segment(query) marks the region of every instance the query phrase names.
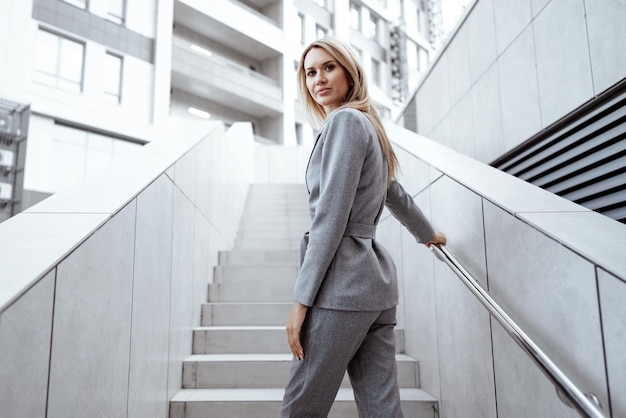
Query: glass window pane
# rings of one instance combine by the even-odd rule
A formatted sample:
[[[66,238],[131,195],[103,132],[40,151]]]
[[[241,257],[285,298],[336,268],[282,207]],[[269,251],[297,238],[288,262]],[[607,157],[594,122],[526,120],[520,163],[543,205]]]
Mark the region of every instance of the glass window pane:
[[[125,0],[108,0],[107,19],[111,21],[120,25],[124,23],[125,17]]]
[[[318,25],[316,25],[316,31],[317,39],[320,39],[325,37],[327,33],[327,31],[322,27]]]
[[[86,9],[87,4],[87,0],[62,0],[65,2],[73,5],[80,8],[85,9]]]
[[[111,138],[100,135],[89,133],[87,142],[85,170],[85,175],[89,175],[100,170],[105,167],[109,166],[113,161],[113,149],[112,142],[115,141]]]
[[[104,58],[103,79],[103,88],[104,92],[112,95],[118,97],[120,96],[122,66],[122,58],[109,53],[107,53]]]
[[[373,81],[375,85],[380,86],[381,84],[381,65],[379,61],[375,59],[372,59],[372,75]]]
[[[86,144],[86,132],[58,125],[55,125],[55,129],[53,133],[52,158],[54,165],[51,173],[51,186],[53,190],[58,191],[63,189],[70,185],[74,184],[85,177]]]
[[[351,27],[357,30],[361,29],[361,7],[355,4],[351,4],[351,11],[350,9],[351,17]]]
[[[378,26],[379,22],[378,18],[374,15],[370,13],[370,18],[365,29],[365,33],[364,34],[368,37],[372,39],[377,39],[378,35]]]
[[[54,86],[56,86],[56,79],[57,81],[56,75],[47,74],[42,72],[36,71],[33,74],[33,81],[40,83],[49,85]]]
[[[112,16],[123,17],[124,15],[124,0],[108,0],[108,10],[109,14],[114,15]]]
[[[304,16],[302,13],[298,13],[298,19],[296,20],[296,24],[298,28],[298,33],[300,36],[300,42],[304,44]]]
[[[82,83],[83,63],[84,45],[77,42],[62,38],[59,65],[59,76],[64,79],[78,84]]]
[[[418,14],[417,10],[417,6],[414,2],[409,2],[405,4],[405,13],[406,11],[405,20],[407,29],[414,31],[418,29],[418,25],[417,18]]]
[[[56,86],[61,89],[72,92],[81,92],[81,84],[72,81],[68,81],[57,77],[56,82]]]
[[[38,34],[37,43],[35,49],[33,80],[40,83],[46,84],[74,92],[80,92],[82,88],[84,44],[68,39],[56,34],[40,29]]]
[[[56,72],[58,52],[58,37],[48,32],[39,29],[35,50],[34,65],[35,70],[51,74],[55,74]]]

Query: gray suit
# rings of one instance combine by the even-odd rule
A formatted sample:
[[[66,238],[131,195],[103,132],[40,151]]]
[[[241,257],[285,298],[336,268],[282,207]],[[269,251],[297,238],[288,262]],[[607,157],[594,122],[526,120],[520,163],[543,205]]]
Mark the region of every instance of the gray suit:
[[[300,361],[294,360],[283,403],[282,417],[325,417],[328,413],[346,369],[348,369],[361,417],[382,418],[401,417],[395,365],[395,344],[393,331],[398,294],[396,271],[392,258],[382,246],[375,241],[375,229],[385,204],[396,218],[423,244],[435,236],[431,225],[401,186],[393,180],[387,188],[387,162],[384,158],[375,128],[364,113],[353,109],[339,109],[328,117],[313,148],[306,174],[310,211],[312,221],[310,230],[303,238],[301,248],[301,265],[293,295],[294,300],[310,307],[300,335],[306,359]]]

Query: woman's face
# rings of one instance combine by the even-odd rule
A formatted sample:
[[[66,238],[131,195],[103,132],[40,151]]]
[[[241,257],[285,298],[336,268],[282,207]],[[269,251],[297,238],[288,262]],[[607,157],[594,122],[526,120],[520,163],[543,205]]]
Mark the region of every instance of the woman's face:
[[[323,49],[318,47],[313,47],[306,55],[304,61],[304,66],[307,88],[309,93],[315,102],[322,106],[327,114],[338,107],[343,104],[348,93],[350,85],[350,81],[343,67],[337,62]]]

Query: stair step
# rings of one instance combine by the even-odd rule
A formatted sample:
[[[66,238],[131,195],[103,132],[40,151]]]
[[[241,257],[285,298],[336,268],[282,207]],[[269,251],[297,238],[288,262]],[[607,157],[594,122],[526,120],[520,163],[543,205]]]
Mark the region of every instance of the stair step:
[[[239,250],[268,250],[287,251],[298,251],[300,247],[300,239],[286,240],[276,239],[278,240],[256,239],[252,239],[241,242],[237,242],[234,247]]]
[[[243,417],[266,418],[275,418],[280,415],[280,411],[284,390],[280,389],[183,389],[174,395],[170,403],[170,418]],[[400,389],[400,396],[402,400],[402,409],[405,416],[413,418],[433,418],[436,400],[421,389]],[[338,418],[357,417],[357,412],[352,390],[348,388],[341,388],[338,393],[328,418]]]
[[[296,214],[294,213],[284,213],[276,209],[258,210],[256,210],[245,213],[242,220],[242,229],[249,225],[271,225],[279,229],[286,227],[284,226],[295,227],[301,227],[310,224],[311,220],[310,215],[307,210]]]
[[[237,238],[238,241],[253,240],[300,240],[307,228],[302,228],[290,230],[288,229],[279,230],[268,227],[256,227],[254,228],[250,228],[239,232]]]
[[[202,305],[202,326],[216,326],[269,325],[284,326],[287,320],[293,302],[257,303],[249,303],[227,302],[221,303],[217,302],[215,303],[207,303]]]
[[[218,326],[198,327],[193,330],[193,354],[254,354],[289,353],[285,328],[284,326]],[[402,329],[396,329],[395,332],[397,353],[401,353],[404,346],[404,333]]]
[[[273,285],[269,285],[262,281],[251,281],[243,283],[212,283],[208,285],[208,302],[288,302],[292,300],[293,289],[296,278],[294,274],[290,280],[284,279],[282,283],[277,280],[271,280]]]
[[[219,263],[221,266],[230,265],[257,265],[261,264],[270,265],[299,265],[299,249],[297,250],[274,251],[260,250],[251,250],[247,251],[243,250],[236,250],[225,252],[220,252],[219,257]]]
[[[274,285],[282,286],[288,283],[294,283],[300,268],[296,265],[267,265],[259,264],[257,265],[251,264],[249,265],[238,265],[216,266],[214,269],[214,279],[215,283],[243,283],[248,284],[254,282],[262,282],[266,284],[270,282]]]
[[[292,354],[216,354],[212,355],[192,355],[183,362],[183,388],[284,388],[288,378],[292,360]],[[419,378],[417,361],[411,357],[403,354],[397,354],[396,359],[398,366],[398,384],[404,388],[419,388]],[[341,387],[350,387],[349,379],[346,375]]]
[[[299,269],[299,248],[302,235],[310,226],[306,187],[299,185],[252,185],[249,189],[246,205],[233,251],[220,252],[218,264],[214,269],[213,282],[208,285],[208,303],[202,304],[201,326],[193,330],[192,354],[183,361],[182,389],[169,402],[169,418],[242,417],[266,418],[279,416],[284,391],[292,361],[286,335],[285,326],[292,304],[292,291]],[[404,354],[404,331],[396,328],[396,358],[403,411],[407,418],[433,418],[436,414],[437,401],[419,388],[420,384],[418,361]],[[333,418],[357,417],[357,410],[347,374],[329,416]]]

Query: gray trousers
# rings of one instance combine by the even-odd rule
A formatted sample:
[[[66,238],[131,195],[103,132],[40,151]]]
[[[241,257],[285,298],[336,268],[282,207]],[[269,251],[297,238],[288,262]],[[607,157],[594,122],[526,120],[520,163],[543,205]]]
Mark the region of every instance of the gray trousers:
[[[402,418],[398,385],[394,329],[396,321],[396,307],[382,311],[342,311],[314,308],[309,308],[301,332],[301,341],[304,351],[304,360],[292,360],[290,376],[285,391],[281,413],[281,418],[324,418],[328,415],[346,371],[348,372],[353,389],[360,418]]]

